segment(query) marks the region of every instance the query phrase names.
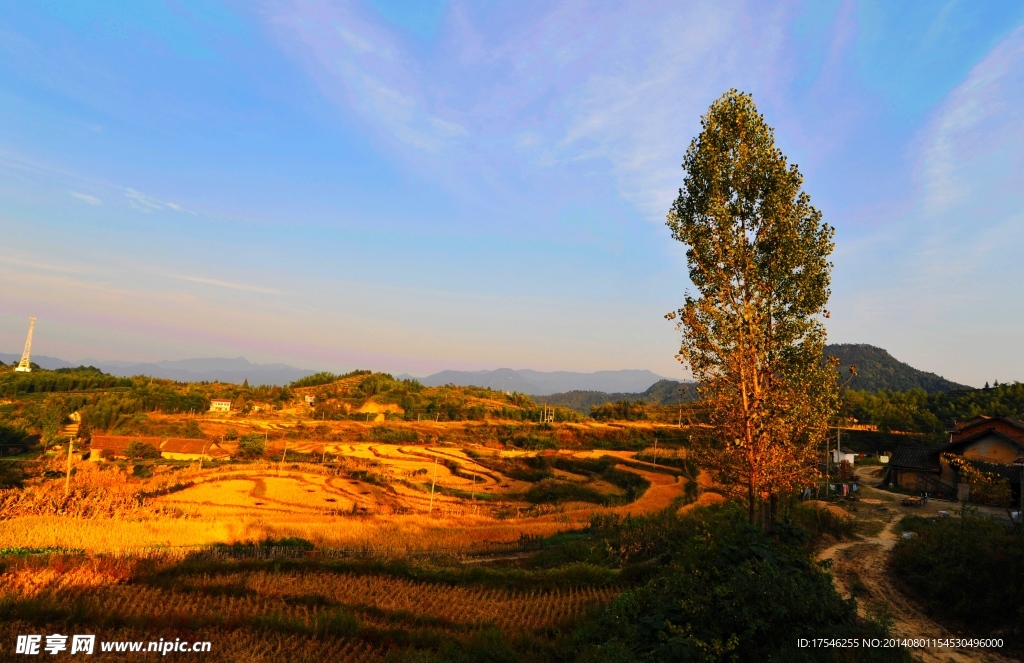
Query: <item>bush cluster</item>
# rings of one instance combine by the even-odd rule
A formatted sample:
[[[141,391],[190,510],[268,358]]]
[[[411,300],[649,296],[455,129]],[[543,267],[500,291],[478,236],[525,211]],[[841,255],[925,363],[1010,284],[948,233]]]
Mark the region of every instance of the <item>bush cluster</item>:
[[[899,540],[894,550],[893,570],[899,580],[907,586],[936,614],[959,621],[974,629],[990,632],[1007,628],[1017,635],[1024,632],[1024,564],[1024,531],[980,516],[966,507],[960,519],[926,519],[910,515],[901,521],[901,529],[915,533],[913,537]]]

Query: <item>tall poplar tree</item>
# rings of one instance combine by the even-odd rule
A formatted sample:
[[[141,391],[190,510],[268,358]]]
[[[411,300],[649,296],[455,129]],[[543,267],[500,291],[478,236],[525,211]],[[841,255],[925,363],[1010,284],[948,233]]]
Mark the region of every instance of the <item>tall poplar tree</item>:
[[[749,95],[732,89],[714,102],[702,120],[702,132],[691,142],[682,165],[686,172],[684,185],[666,219],[675,239],[686,244],[690,279],[697,295],[687,292],[683,307],[665,317],[677,321],[683,338],[678,359],[691,369],[707,412],[709,427],[697,429],[694,450],[709,468],[718,468],[726,482],[746,497],[751,525],[757,521],[757,503],[813,483],[817,475],[818,449],[838,404],[836,359],[822,360],[827,335],[821,319],[827,318],[834,229],[825,224],[802,187],[803,177],[775,145],[773,129],[766,124]]]

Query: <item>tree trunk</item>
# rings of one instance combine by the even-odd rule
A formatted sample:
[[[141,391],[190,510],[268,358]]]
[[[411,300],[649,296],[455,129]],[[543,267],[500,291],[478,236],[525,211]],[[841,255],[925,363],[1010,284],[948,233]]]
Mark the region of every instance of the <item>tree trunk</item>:
[[[756,497],[754,487],[753,477],[748,478],[748,516],[750,525],[756,525]]]

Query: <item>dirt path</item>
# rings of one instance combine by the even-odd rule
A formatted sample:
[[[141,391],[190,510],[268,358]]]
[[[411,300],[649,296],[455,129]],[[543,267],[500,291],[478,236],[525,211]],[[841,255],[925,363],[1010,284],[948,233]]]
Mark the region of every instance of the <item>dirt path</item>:
[[[819,552],[819,560],[831,559],[833,563],[832,571],[839,591],[845,596],[857,595],[859,613],[866,616],[889,615],[893,620],[893,636],[902,639],[927,639],[971,638],[973,634],[951,632],[924,614],[914,603],[895,588],[889,576],[890,552],[898,540],[893,530],[902,513],[900,509],[875,536],[867,536],[858,540],[839,543]],[[940,648],[912,648],[914,659],[925,663],[958,663],[963,662],[1008,663],[1014,660],[992,650]],[[877,497],[873,501],[880,502],[881,493],[865,487],[864,494]]]

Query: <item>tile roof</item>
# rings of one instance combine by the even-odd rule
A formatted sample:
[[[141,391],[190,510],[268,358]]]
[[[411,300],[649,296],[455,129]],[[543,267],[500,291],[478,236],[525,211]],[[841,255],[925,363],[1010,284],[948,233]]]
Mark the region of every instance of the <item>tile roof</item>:
[[[956,425],[956,431],[960,432],[969,428],[984,424],[990,424],[998,421],[1002,421],[1011,425],[1019,429],[1024,430],[1024,422],[1012,417],[999,415],[995,416],[979,415],[969,420]]]
[[[168,438],[159,447],[161,452],[184,454],[196,454],[219,455],[224,453],[216,443],[209,440],[186,438]]]
[[[889,461],[888,466],[894,468],[929,471],[940,471],[938,451],[917,446],[900,445],[894,452]]]
[[[90,450],[97,452],[107,450],[117,455],[124,455],[128,445],[132,442],[140,442],[149,444],[155,448],[159,448],[162,439],[158,437],[135,436],[92,435],[90,442]]]

